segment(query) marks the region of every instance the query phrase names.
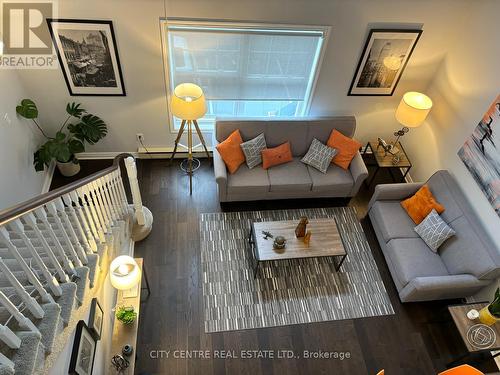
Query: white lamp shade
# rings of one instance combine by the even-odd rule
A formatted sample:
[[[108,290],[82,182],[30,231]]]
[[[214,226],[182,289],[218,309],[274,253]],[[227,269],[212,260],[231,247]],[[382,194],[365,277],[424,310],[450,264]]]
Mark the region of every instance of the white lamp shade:
[[[138,284],[141,278],[141,272],[137,264],[133,258],[127,255],[119,256],[112,261],[110,267],[110,280],[113,287],[119,290],[127,290],[132,288]]]
[[[432,100],[427,96],[421,93],[415,92],[406,92],[404,95],[396,111],[395,116],[398,122],[407,127],[418,127],[423,123],[432,107]]]
[[[174,90],[171,101],[171,110],[173,115],[184,120],[196,120],[204,116],[207,111],[205,97],[203,91],[199,86],[191,83],[184,83],[177,86]]]

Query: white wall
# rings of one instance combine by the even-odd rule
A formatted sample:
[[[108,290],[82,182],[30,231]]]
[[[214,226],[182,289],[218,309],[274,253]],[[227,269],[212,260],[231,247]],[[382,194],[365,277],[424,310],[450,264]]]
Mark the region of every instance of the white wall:
[[[39,194],[42,188],[45,176],[43,172],[36,173],[33,166],[33,154],[42,138],[29,122],[17,116],[15,109],[17,104],[24,98],[29,96],[19,80],[16,72],[11,70],[0,70],[0,177],[0,209],[6,208]]]
[[[258,0],[248,1],[206,0],[166,0],[166,15],[172,17],[226,19],[281,23],[325,25],[332,25],[332,32],[311,107],[311,115],[356,114],[359,124],[357,137],[364,141],[377,136],[388,136],[398,127],[393,115],[395,107],[406,90],[426,90],[446,51],[446,46],[461,29],[462,22],[475,8],[466,0],[424,0],[417,3],[409,0],[351,0]],[[88,110],[102,116],[109,123],[110,132],[106,139],[86,151],[136,151],[135,133],[144,133],[146,146],[172,146],[175,135],[169,132],[159,25],[159,18],[165,16],[164,0],[90,0],[84,1],[67,0],[59,2],[59,18],[113,19],[127,96],[114,98],[70,97],[60,71],[25,71],[21,73],[23,80],[30,85],[30,91],[42,107],[52,109],[43,111],[42,117],[46,124],[55,126],[63,115],[65,102],[72,100],[81,101]],[[368,32],[371,27],[421,27],[425,30],[393,97],[350,97],[346,95]]]
[[[415,166],[412,177],[422,180],[428,178],[437,168],[449,169],[456,178],[477,212],[480,219],[500,249],[500,220],[480,188],[457,155],[458,150],[477,125],[492,102],[500,92],[500,44],[498,40],[500,33],[500,23],[497,18],[500,13],[500,1],[479,1],[474,3],[474,8],[461,23],[461,32],[457,33],[447,47],[447,53],[436,75],[426,91],[433,100],[434,105],[427,123],[407,136],[408,148]]]

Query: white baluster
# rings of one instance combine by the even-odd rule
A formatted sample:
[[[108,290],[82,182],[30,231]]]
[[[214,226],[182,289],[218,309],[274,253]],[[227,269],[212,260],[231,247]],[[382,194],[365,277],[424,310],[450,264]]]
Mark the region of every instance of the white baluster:
[[[71,237],[70,242],[72,242],[74,248],[76,252],[77,257],[81,262],[84,265],[88,263],[88,261],[86,253],[80,242],[80,240],[77,235],[71,222],[65,210],[65,206],[60,198],[48,203],[49,211],[55,216],[60,215],[66,224],[66,229],[62,224],[62,228],[67,230],[65,232],[69,233],[68,238]]]
[[[33,332],[39,332],[38,328],[34,325],[32,321],[23,315],[17,308],[8,298],[1,290],[0,293],[0,303],[14,318],[18,323],[20,327],[27,329]],[[2,266],[3,262],[0,257],[0,269]],[[42,312],[42,318],[43,316],[43,309]]]
[[[30,213],[23,216],[23,219],[30,228],[34,231],[37,238],[40,242],[45,252],[49,258],[51,262],[52,266],[55,270],[57,275],[60,282],[69,282],[69,278],[59,262],[56,256],[36,224],[36,219],[33,213]]]
[[[102,243],[105,241],[104,234],[101,225],[93,207],[89,205],[84,192],[82,188],[76,190],[77,197],[79,197],[84,211],[95,237],[97,235],[99,242]]]
[[[36,300],[36,299],[31,296],[17,279],[4,262],[2,258],[0,258],[0,270],[8,280],[28,309],[32,313],[35,318],[39,319],[43,318],[44,314],[43,310]]]
[[[119,219],[119,217],[112,202],[110,195],[109,187],[106,182],[106,176],[103,176],[103,177],[96,181],[100,188],[105,201],[106,201],[107,206],[111,216],[111,219],[115,226],[115,222]]]
[[[118,185],[119,181],[121,178],[118,172],[116,171],[111,174],[109,178],[111,183],[113,195],[115,196],[115,200],[118,208],[119,208],[121,218],[124,219],[128,214],[128,203],[123,201],[120,192]]]
[[[0,227],[0,239],[7,247],[23,271],[26,275],[29,281],[35,288],[38,292],[44,302],[54,302],[52,296],[46,291],[41,283],[36,276],[33,271],[28,265],[20,254],[15,246],[10,239],[10,235],[5,227]]]
[[[21,341],[19,337],[8,327],[4,325],[0,325],[0,340],[4,342],[9,348],[13,349],[17,349],[20,347]]]
[[[82,187],[83,190],[88,199],[88,202],[89,206],[94,208],[94,212],[96,213],[104,233],[107,233],[108,231],[107,225],[101,210],[100,205],[97,199],[97,195],[92,191],[92,187],[91,185],[87,185]]]
[[[46,204],[47,210],[51,213],[55,221],[56,227],[60,231],[61,235],[64,240],[65,244],[66,252],[73,263],[76,267],[80,267],[83,265],[81,260],[79,258],[77,253],[61,220],[57,213],[57,210],[53,201]]]
[[[123,180],[121,176],[121,173],[118,169],[118,174],[119,178],[117,180],[117,187],[126,213],[128,216],[128,208],[129,204],[128,201],[124,187],[123,182]]]
[[[47,284],[54,296],[62,296],[62,290],[57,280],[51,273],[40,256],[25,232],[25,228],[20,219],[17,219],[12,222],[8,224],[21,238],[24,243],[30,252],[35,262],[46,280]]]
[[[77,228],[80,235],[81,241],[82,241],[87,253],[91,253],[95,252],[97,248],[95,240],[84,215],[79,206],[75,208],[72,203],[73,203],[69,194],[67,194],[61,197],[66,206],[73,220],[74,224]],[[79,214],[76,213],[79,211]]]
[[[117,221],[121,219],[121,215],[120,208],[116,199],[116,197],[114,194],[112,181],[111,177],[111,173],[103,177],[103,182],[111,205],[115,221]]]
[[[48,232],[51,239],[54,244],[55,248],[58,253],[61,260],[64,268],[67,273],[72,276],[77,276],[76,272],[73,264],[66,254],[66,253],[50,224],[45,211],[42,207],[35,210],[35,214],[37,218],[41,220]],[[44,238],[42,233],[36,224],[33,227],[39,239],[43,239],[48,248],[51,249]]]
[[[109,229],[114,225],[113,221],[109,207],[107,203],[107,201],[99,184],[97,181],[93,181],[91,184],[93,187],[94,191],[98,198],[99,203],[101,206],[102,211],[107,224],[108,229]]]

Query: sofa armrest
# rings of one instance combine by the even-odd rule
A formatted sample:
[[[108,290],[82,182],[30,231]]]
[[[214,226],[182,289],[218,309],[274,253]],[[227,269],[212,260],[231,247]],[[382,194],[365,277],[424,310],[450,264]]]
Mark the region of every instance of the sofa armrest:
[[[219,201],[223,202],[226,201],[227,189],[227,171],[226,166],[221,156],[216,148],[216,146],[218,143],[214,135],[212,144],[213,146],[213,158],[214,172],[217,185],[218,185]]]
[[[354,181],[354,185],[351,192],[351,196],[355,196],[359,190],[363,182],[368,176],[368,171],[366,166],[360,153],[358,151],[350,163],[349,171],[350,170],[352,177]]]
[[[425,183],[396,183],[394,184],[382,184],[376,185],[373,196],[370,200],[368,207],[369,211],[373,205],[376,201],[383,200],[402,200],[416,193]]]
[[[400,298],[402,302],[406,302],[423,301],[440,299],[463,298],[473,295],[482,288],[488,285],[490,281],[480,280],[469,274],[461,274],[457,275],[438,276],[426,277],[417,277],[410,281],[399,293]]]

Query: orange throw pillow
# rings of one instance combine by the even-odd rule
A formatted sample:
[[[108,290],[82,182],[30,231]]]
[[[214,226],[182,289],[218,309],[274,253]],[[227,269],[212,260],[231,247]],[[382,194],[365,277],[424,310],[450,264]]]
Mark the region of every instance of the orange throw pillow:
[[[263,168],[266,169],[270,168],[270,167],[289,162],[293,160],[293,157],[291,151],[290,144],[291,143],[287,142],[274,148],[267,148],[261,151],[263,163]]]
[[[351,162],[354,157],[359,150],[362,144],[355,140],[344,135],[338,131],[334,129],[331,133],[327,142],[327,146],[335,149],[339,152],[336,155],[331,162],[346,170],[348,169]]]
[[[239,130],[235,130],[234,132],[229,135],[227,139],[217,145],[216,148],[221,156],[227,168],[231,174],[235,173],[238,169],[245,161],[245,157],[240,145],[243,141],[240,134]]]
[[[427,185],[424,185],[411,197],[401,202],[402,207],[405,209],[408,214],[417,225],[421,223],[434,208],[438,214],[444,213],[445,208],[436,201],[432,193]]]

